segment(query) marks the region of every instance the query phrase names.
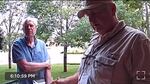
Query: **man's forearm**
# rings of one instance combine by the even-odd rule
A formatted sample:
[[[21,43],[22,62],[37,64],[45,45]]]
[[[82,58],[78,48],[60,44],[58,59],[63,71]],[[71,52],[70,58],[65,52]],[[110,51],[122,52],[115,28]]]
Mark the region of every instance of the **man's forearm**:
[[[75,74],[74,75],[67,78],[66,79],[67,83],[65,84],[78,84],[78,75],[80,74],[77,73]]]
[[[25,71],[23,72],[35,72],[45,68],[50,68],[50,64],[46,63],[47,62],[40,63],[28,62],[24,60],[23,60],[19,62],[18,63],[19,67],[23,68],[21,69]]]
[[[30,63],[32,62],[29,63],[25,66],[27,66],[28,69],[29,67],[28,71],[31,72],[35,72],[45,68],[48,68],[50,65],[47,63]]]
[[[45,68],[45,80],[46,84],[50,84],[52,81],[51,73],[51,69]]]
[[[61,79],[57,80],[54,82],[53,83],[53,84],[57,83],[55,84],[78,84],[78,79],[79,73],[78,72],[76,73],[72,76],[68,77],[64,79]]]

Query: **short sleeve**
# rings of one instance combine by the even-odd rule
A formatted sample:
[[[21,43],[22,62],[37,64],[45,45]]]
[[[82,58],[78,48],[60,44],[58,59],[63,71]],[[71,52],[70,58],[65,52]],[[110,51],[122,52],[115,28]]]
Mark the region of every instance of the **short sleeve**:
[[[131,61],[132,65],[131,63],[132,69],[132,74],[131,74],[133,78],[131,79],[133,79],[132,84],[150,84],[150,41],[147,37],[143,35],[139,35],[135,40],[132,46],[131,52],[132,54],[132,63]]]
[[[44,47],[43,51],[44,49],[44,53],[46,60],[46,62],[50,63],[50,56],[47,50],[48,50],[45,43],[43,43],[43,49]]]
[[[20,60],[25,59],[25,57],[23,53],[22,54],[22,49],[20,45],[15,42],[14,43],[12,49],[12,57],[13,63],[16,63]]]

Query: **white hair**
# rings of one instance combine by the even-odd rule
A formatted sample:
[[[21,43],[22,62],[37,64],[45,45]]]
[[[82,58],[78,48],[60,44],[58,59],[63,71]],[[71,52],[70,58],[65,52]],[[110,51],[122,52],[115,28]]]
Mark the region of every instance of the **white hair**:
[[[32,17],[28,17],[24,19],[23,24],[23,26],[26,22],[27,21],[32,21],[35,25],[36,27],[38,25],[38,21],[37,23],[38,19],[33,17]]]

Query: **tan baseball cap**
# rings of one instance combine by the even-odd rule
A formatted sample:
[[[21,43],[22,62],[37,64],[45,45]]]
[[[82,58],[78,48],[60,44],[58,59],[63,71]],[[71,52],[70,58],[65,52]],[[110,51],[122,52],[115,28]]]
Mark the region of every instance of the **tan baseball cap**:
[[[113,0],[86,0],[86,3],[84,8],[77,13],[77,15],[80,19],[81,18],[86,14],[86,11],[84,10],[89,10],[97,7],[103,4],[104,3],[113,3]]]

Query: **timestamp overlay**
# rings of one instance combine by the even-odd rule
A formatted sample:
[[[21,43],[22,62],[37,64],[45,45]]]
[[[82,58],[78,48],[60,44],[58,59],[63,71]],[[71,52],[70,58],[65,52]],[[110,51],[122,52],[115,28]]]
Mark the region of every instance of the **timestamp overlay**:
[[[5,80],[9,80],[22,79],[34,79],[32,80],[38,79],[37,75],[34,73],[24,73],[10,72],[5,72]]]

